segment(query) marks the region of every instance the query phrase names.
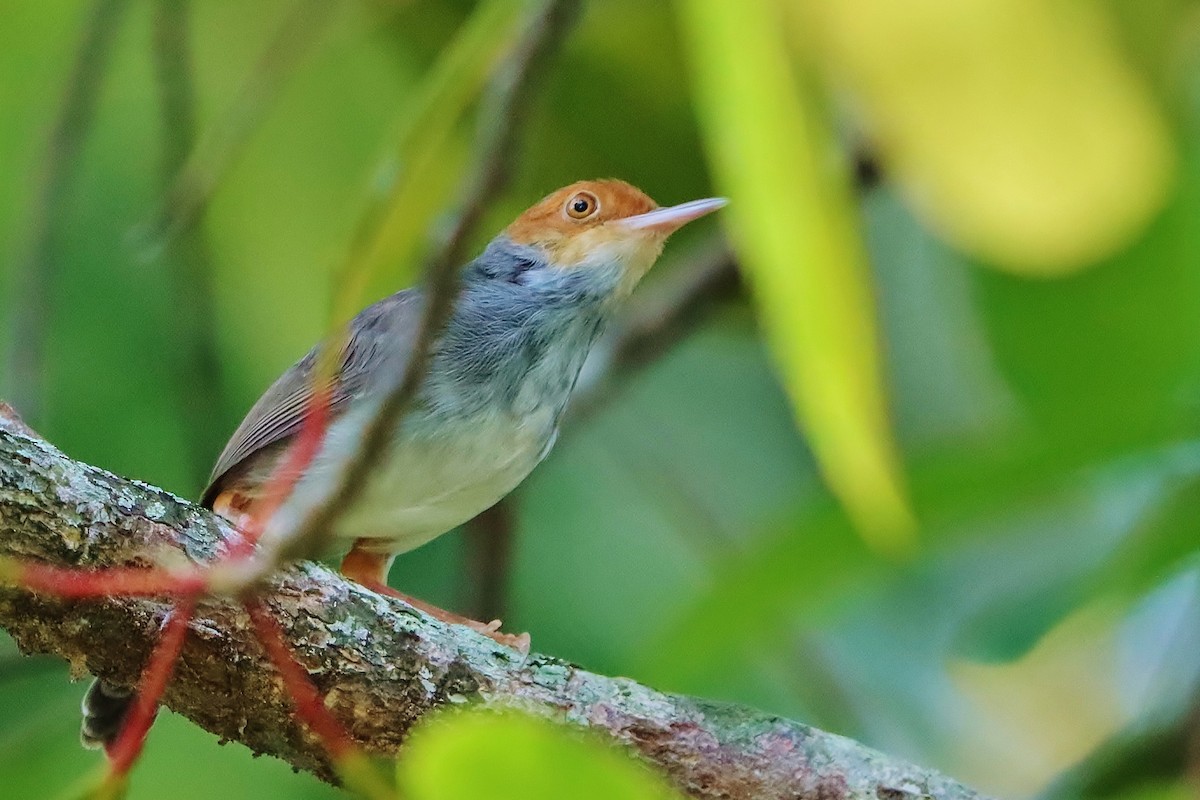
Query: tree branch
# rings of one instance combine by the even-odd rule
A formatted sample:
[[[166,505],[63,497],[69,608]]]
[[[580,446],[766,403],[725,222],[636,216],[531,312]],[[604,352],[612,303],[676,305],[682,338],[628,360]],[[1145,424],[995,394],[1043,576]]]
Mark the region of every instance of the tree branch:
[[[278,573],[263,601],[289,633],[291,647],[326,697],[328,705],[367,751],[394,758],[410,728],[431,710],[469,700],[491,707],[517,708],[607,733],[660,767],[695,798],[860,798],[864,800],[968,800],[978,795],[942,775],[884,756],[850,740],[746,708],[660,693],[627,679],[604,677],[546,655],[521,656],[464,627],[444,625],[393,599],[379,596],[314,563],[301,563]],[[210,561],[229,529],[222,519],[165,491],[72,460],[20,426],[0,408],[0,555],[80,567]],[[201,605],[164,703],[211,732],[331,780],[326,752],[293,718],[287,694],[241,611],[233,604],[211,599]],[[133,685],[168,606],[160,602],[114,598],[95,603],[63,601],[5,586],[0,589],[0,622],[26,652],[47,652],[117,684]]]
[[[504,619],[508,613],[508,585],[516,531],[515,517],[517,501],[515,495],[508,495],[469,521],[465,529],[467,545],[467,563],[464,571],[468,593],[467,613],[475,619]]]

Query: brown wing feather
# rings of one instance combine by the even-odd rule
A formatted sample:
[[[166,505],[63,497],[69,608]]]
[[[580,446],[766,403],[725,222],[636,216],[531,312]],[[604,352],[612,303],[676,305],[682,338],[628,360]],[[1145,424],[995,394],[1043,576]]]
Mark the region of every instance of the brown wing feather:
[[[218,459],[201,502],[208,507],[234,478],[246,471],[260,455],[282,452],[288,442],[300,430],[312,391],[314,370],[319,348],[314,348],[279,377],[257,401],[237,428]],[[329,415],[335,421],[354,399],[367,389],[377,367],[386,360],[394,360],[389,369],[403,369],[421,313],[421,297],[418,291],[410,289],[393,295],[366,308],[351,321],[349,337],[335,376]]]

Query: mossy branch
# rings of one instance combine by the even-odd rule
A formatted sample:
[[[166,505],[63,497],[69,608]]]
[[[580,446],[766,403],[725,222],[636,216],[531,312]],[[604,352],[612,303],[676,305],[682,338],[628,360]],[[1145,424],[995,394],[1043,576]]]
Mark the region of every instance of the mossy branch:
[[[979,796],[949,778],[881,754],[848,739],[743,707],[661,693],[630,680],[600,676],[544,654],[523,657],[466,628],[441,623],[395,600],[379,596],[314,563],[299,563],[281,571],[266,590],[264,601],[288,632],[292,648],[327,698],[328,705],[367,751],[390,758],[399,755],[407,732],[429,711],[468,700],[488,706],[517,708],[607,733],[665,771],[685,791],[695,798],[820,798],[968,800]],[[229,529],[220,518],[163,490],[74,461],[25,429],[0,403],[0,555],[87,568],[126,564],[157,565],[211,560]],[[218,736],[331,779],[326,753],[293,717],[287,695],[238,606],[215,599],[203,604],[190,626],[187,644],[165,699],[166,705]],[[133,685],[167,608],[162,602],[114,598],[99,602],[64,601],[5,586],[0,589],[0,622],[26,652],[52,653],[116,684]]]

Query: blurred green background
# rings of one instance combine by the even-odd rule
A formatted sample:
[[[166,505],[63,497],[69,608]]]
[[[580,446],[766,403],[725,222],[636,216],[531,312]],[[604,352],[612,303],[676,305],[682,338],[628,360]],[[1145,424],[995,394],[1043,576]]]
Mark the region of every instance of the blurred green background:
[[[661,341],[636,371],[594,362],[581,387],[608,387],[568,423],[554,452],[504,507],[513,522],[512,558],[502,576],[476,565],[503,523],[450,534],[398,560],[392,583],[451,609],[504,614],[507,630],[531,632],[535,649],[669,690],[739,701],[847,735],[1005,797],[1194,798],[1200,719],[1200,178],[1200,4],[1183,0],[907,2],[901,26],[880,2],[590,2],[536,89],[504,193],[490,201],[477,246],[546,192],[582,177],[624,177],[665,204],[726,192],[734,202],[724,217],[746,282],[723,281],[690,307],[682,340]],[[195,498],[225,438],[266,385],[329,328],[333,308],[361,305],[414,281],[471,158],[479,124],[473,97],[495,61],[446,69],[455,41],[502,55],[522,29],[525,4],[368,0],[336,2],[0,1],[0,326],[7,363],[0,387],[38,431],[73,457]],[[98,762],[77,746],[79,685],[56,660],[24,657],[0,638],[0,795],[50,798]],[[135,775],[132,798],[322,798],[340,793],[163,713]],[[723,262],[720,226],[709,220],[683,230],[633,301],[631,319],[655,321],[699,267]],[[389,180],[419,189],[385,229],[416,226],[345,272],[356,227]],[[192,222],[164,230],[162,211],[178,213],[177,174],[185,160],[214,189]],[[883,170],[880,179],[852,178],[855,157]],[[472,12],[506,21],[469,32]],[[75,67],[87,39],[100,56]],[[484,579],[503,583],[503,595],[478,589]]]

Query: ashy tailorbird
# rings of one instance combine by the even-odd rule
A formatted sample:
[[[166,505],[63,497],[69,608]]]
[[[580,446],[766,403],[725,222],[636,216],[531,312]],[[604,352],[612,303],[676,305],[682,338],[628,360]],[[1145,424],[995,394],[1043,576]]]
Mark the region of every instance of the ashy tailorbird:
[[[382,462],[350,506],[340,510],[328,539],[349,545],[340,569],[346,576],[370,588],[397,595],[446,622],[467,624],[507,645],[527,650],[529,637],[499,633],[499,621],[484,624],[466,619],[387,589],[386,578],[394,558],[473,518],[513,490],[548,453],[584,360],[604,326],[658,258],[668,236],[683,225],[725,205],[725,200],[712,197],[662,209],[639,189],[619,180],[580,181],[554,192],[523,213],[464,268],[451,313],[434,344],[421,386],[394,434]],[[317,454],[294,485],[292,497],[323,496],[357,448],[360,437],[407,364],[417,336],[426,298],[420,287],[387,296],[353,318],[333,383],[329,425]],[[237,523],[249,513],[303,425],[318,368],[319,348],[315,348],[277,379],[249,411],[218,459],[202,503]],[[119,731],[129,693],[97,682],[85,698],[84,741],[99,746]]]

